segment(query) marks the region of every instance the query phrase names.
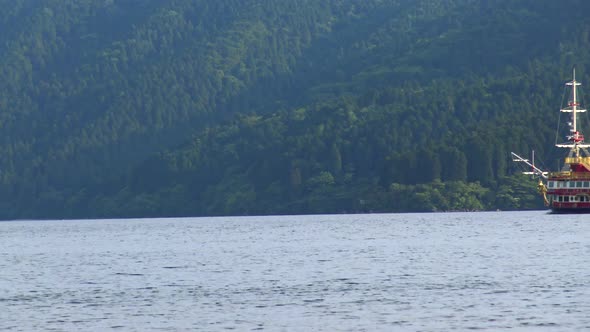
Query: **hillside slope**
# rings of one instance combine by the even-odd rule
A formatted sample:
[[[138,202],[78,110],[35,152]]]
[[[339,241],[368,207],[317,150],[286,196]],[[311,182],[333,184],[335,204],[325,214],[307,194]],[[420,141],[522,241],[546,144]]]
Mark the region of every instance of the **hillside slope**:
[[[534,149],[553,163],[554,151],[546,150],[554,141],[555,112],[561,95],[561,84],[575,63],[588,83],[589,19],[584,14],[590,5],[583,1],[514,1],[390,0],[271,1],[259,0],[237,1],[74,1],[0,0],[0,69],[0,197],[3,218],[179,215],[483,209],[536,207],[535,202],[510,175],[506,152]]]

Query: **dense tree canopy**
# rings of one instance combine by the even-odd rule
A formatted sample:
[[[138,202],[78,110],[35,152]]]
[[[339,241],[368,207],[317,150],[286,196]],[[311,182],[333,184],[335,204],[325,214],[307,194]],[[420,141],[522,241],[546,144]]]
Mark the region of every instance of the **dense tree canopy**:
[[[282,0],[128,0],[0,0],[0,161],[0,218],[96,217],[390,211],[433,211],[538,208],[542,201],[533,195],[535,183],[514,175],[508,152],[535,150],[552,169],[561,155],[552,147],[563,81],[569,78],[572,65],[576,64],[583,82],[590,82],[590,19],[586,16],[590,3],[580,0],[467,1],[463,0]]]

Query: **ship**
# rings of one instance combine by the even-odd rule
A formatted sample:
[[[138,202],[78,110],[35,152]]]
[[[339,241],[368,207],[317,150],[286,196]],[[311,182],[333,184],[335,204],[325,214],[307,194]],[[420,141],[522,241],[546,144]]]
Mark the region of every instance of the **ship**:
[[[579,102],[578,89],[581,85],[576,79],[574,67],[572,78],[566,85],[568,100],[560,110],[568,119],[567,123],[568,131],[564,142],[554,144],[558,148],[567,150],[561,169],[557,171],[545,171],[535,165],[534,152],[530,160],[522,157],[513,152],[511,154],[515,162],[524,163],[528,169],[524,174],[529,174],[538,179],[537,189],[543,198],[544,204],[550,208],[553,213],[590,213],[590,154],[588,150],[590,144],[585,143],[585,138],[581,131],[578,115],[587,111]]]

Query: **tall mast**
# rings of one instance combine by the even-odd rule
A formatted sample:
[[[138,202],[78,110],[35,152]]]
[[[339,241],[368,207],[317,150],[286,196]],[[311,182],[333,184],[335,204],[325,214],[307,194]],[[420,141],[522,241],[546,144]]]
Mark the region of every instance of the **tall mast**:
[[[571,118],[571,122],[568,123],[570,127],[570,134],[566,137],[570,143],[556,144],[557,147],[569,148],[575,157],[579,157],[580,148],[585,148],[590,147],[590,144],[583,144],[584,140],[584,136],[578,131],[577,126],[577,113],[586,112],[586,109],[578,109],[579,104],[577,98],[577,86],[581,86],[581,83],[577,82],[575,76],[575,68],[574,66],[573,71],[572,81],[566,83],[566,86],[571,86],[571,98],[568,102],[567,106],[559,111],[566,113],[572,113]]]
[[[577,111],[577,106],[576,86],[578,85],[575,78],[575,67],[573,68],[572,93],[572,117],[573,127],[572,129],[575,134],[577,131],[577,121],[576,123],[577,117],[576,115]]]

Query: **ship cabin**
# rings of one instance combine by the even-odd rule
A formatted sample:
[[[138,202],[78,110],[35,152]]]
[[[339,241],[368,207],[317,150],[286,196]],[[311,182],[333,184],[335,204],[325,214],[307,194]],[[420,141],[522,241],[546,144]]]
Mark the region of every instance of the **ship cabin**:
[[[552,172],[548,173],[547,188],[547,199],[553,209],[590,209],[590,157],[570,157],[565,160],[566,165],[569,165],[570,171]]]

